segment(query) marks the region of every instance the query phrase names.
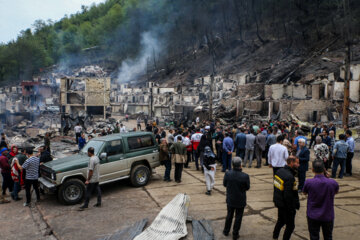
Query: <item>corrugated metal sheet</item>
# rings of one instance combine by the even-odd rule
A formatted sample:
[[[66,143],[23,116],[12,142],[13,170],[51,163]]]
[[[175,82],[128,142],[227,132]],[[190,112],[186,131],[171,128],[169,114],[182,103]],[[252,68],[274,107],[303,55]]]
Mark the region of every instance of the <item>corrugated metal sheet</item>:
[[[137,236],[134,240],[177,240],[187,235],[187,231],[186,222],[190,200],[189,196],[185,194],[179,194],[163,208],[153,222],[144,232]]]

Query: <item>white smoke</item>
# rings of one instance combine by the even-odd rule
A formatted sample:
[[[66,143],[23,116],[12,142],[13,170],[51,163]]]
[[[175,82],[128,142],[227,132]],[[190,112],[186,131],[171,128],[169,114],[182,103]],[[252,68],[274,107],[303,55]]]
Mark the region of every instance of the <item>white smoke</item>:
[[[147,62],[151,60],[151,64],[153,64],[154,55],[157,57],[161,50],[161,45],[158,39],[155,37],[153,32],[144,32],[141,36],[141,50],[139,56],[134,59],[127,59],[123,61],[119,70],[118,79],[121,82],[128,82],[137,78],[142,75],[146,73]]]

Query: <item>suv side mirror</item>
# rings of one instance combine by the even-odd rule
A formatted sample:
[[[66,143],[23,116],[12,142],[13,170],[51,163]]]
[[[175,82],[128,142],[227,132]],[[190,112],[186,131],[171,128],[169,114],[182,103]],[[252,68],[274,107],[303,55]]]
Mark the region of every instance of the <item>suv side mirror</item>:
[[[106,160],[107,158],[107,153],[104,152],[100,154],[100,159],[102,160]]]

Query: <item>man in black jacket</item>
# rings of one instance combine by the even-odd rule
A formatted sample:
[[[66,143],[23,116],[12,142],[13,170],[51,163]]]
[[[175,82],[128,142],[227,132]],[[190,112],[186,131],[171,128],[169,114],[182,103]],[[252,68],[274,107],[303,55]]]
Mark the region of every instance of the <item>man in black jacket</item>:
[[[275,205],[278,209],[278,219],[274,229],[273,235],[273,239],[278,239],[280,232],[281,228],[286,224],[286,228],[284,233],[283,240],[287,240],[290,239],[292,233],[295,228],[295,221],[296,209],[298,210],[300,207],[298,191],[295,178],[296,170],[299,166],[299,159],[291,155],[287,160],[287,165],[283,168],[279,169],[276,173],[274,177],[274,196],[273,200]]]
[[[223,184],[226,189],[227,194],[226,198],[227,206],[227,215],[224,229],[223,233],[226,237],[229,234],[234,214],[236,211],[235,222],[233,228],[233,239],[239,239],[239,232],[241,225],[244,209],[246,205],[246,191],[250,189],[250,184],[249,175],[242,172],[241,165],[242,165],[240,157],[234,157],[232,161],[233,166],[233,170],[227,171],[224,177]]]

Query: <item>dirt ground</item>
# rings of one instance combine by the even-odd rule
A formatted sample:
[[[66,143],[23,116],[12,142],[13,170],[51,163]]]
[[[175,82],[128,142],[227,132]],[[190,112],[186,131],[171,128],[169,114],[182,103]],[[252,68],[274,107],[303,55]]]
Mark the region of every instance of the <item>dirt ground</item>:
[[[124,180],[102,186],[103,200],[103,205],[100,209],[91,207],[95,202],[95,197],[91,200],[89,209],[82,212],[76,211],[80,205],[68,206],[61,205],[57,200],[55,195],[43,195],[40,203],[34,204],[31,208],[23,207],[23,201],[0,204],[0,239],[15,239],[19,240],[38,239],[67,239],[72,240],[79,239],[94,240],[100,238],[131,225],[144,218],[148,218],[150,224],[162,208],[178,193],[187,193],[190,197],[189,216],[194,219],[206,219],[211,220],[216,239],[232,239],[222,235],[226,214],[225,189],[222,185],[223,174],[219,169],[216,173],[216,183],[212,196],[205,195],[205,185],[203,173],[195,170],[194,163],[190,163],[191,169],[184,169],[182,182],[178,184],[174,182],[169,183],[162,181],[164,170],[163,166],[158,168],[147,186],[140,188],[133,188]],[[271,239],[277,213],[272,201],[273,195],[272,170],[266,167],[260,169],[252,168],[243,168],[250,176],[251,187],[247,194],[247,203],[240,232],[241,239]],[[354,159],[354,173],[352,177],[346,177],[337,180],[340,186],[340,191],[335,200],[335,216],[334,239],[358,239],[360,232],[360,156],[358,152]],[[300,195],[301,207],[296,216],[296,227],[291,239],[309,239],[306,218],[306,204],[307,200],[304,195]],[[193,239],[191,223],[187,223],[188,235],[185,239]],[[313,177],[312,172],[308,171],[307,178]],[[21,191],[20,195],[25,200],[25,192]],[[172,179],[174,173],[172,169]]]

